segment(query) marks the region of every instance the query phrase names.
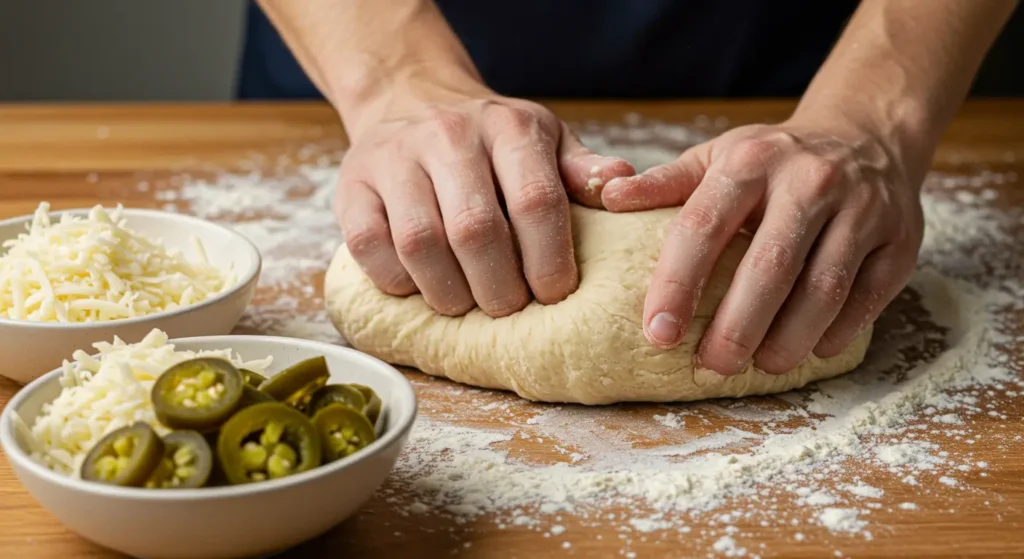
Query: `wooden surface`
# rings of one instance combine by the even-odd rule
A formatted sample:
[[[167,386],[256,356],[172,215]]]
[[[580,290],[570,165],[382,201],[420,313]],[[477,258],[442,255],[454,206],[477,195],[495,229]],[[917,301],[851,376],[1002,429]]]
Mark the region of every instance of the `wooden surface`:
[[[343,147],[342,133],[330,109],[316,104],[234,106],[181,105],[175,106],[0,106],[0,219],[29,213],[44,199],[58,209],[121,202],[134,207],[158,207],[152,193],[134,188],[140,180],[172,183],[177,175],[199,176],[217,169],[232,169],[241,160],[258,155],[265,161],[279,161],[311,143],[328,152]],[[907,487],[888,479],[868,479],[886,490],[885,508],[872,514],[873,540],[850,538],[838,540],[820,526],[770,527],[739,523],[744,545],[762,556],[811,557],[832,556],[835,549],[850,557],[923,556],[1024,556],[1024,454],[1019,447],[980,440],[970,450],[972,459],[990,463],[984,478],[975,472],[965,476],[977,491],[955,494]],[[511,527],[500,530],[485,521],[460,526],[438,516],[402,516],[395,505],[376,499],[353,519],[323,537],[287,552],[281,557],[543,557],[561,555],[580,557],[621,556],[622,546],[614,535],[599,539],[599,531],[569,516],[560,522],[569,529],[563,539],[546,538],[536,531]],[[936,159],[936,169],[969,175],[982,169],[1024,177],[1024,101],[971,102],[947,133]],[[6,460],[0,460],[0,557],[118,557],[72,534],[33,501],[15,478]],[[557,113],[569,121],[620,122],[628,112],[670,122],[705,123],[709,132],[740,124],[781,120],[793,103],[760,101],[728,103],[552,103]],[[474,393],[473,400],[448,383],[411,372],[426,416],[442,416],[463,408],[466,425],[508,424],[529,416],[531,406],[505,394]],[[706,556],[710,540],[700,538],[701,521],[696,521],[692,536],[634,536],[630,549],[638,557]],[[1019,403],[997,400],[997,410],[1008,418],[965,427],[1005,435],[1000,441],[1024,433]],[[508,444],[511,453],[542,464],[556,459],[546,445],[517,440]],[[1024,207],[1024,186],[1013,178],[997,187],[1003,207]],[[637,416],[664,412],[664,407],[633,406],[625,409],[604,408],[606,425]],[[499,418],[480,412],[482,401],[501,402],[509,415]],[[0,405],[4,405],[19,387],[0,378]],[[1005,246],[1006,258],[1024,258],[1023,242]],[[893,503],[912,498],[920,508],[912,513],[897,509]],[[1024,353],[1024,340],[1008,350],[1019,359]],[[807,536],[803,542],[793,540],[797,530]],[[573,543],[568,550],[559,545],[566,538]]]

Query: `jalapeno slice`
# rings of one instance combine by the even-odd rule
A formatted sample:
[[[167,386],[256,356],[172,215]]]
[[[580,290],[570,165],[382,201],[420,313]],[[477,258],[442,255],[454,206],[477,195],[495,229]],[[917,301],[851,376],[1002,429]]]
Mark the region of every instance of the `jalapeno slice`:
[[[131,425],[114,430],[98,441],[86,456],[81,469],[81,477],[86,480],[121,486],[142,486],[159,464],[164,452],[164,444],[151,426],[143,422],[137,422]]]
[[[265,376],[247,369],[239,369],[239,370],[243,377],[243,379],[247,385],[253,388],[258,388],[267,380]]]
[[[340,385],[330,385],[319,388],[313,394],[307,407],[307,412],[310,416],[314,416],[321,409],[333,403],[338,403],[345,404],[357,410],[362,410],[367,404],[362,392],[350,385],[338,384]]]
[[[252,405],[263,402],[274,402],[274,399],[268,395],[250,386],[243,386],[243,393],[236,408],[236,412],[239,410]]]
[[[199,432],[183,430],[172,432],[163,438],[164,454],[160,464],[145,483],[146,488],[160,488],[167,489],[204,487],[210,478],[214,462],[212,450],[203,435]]]
[[[325,463],[352,455],[376,440],[376,436],[373,425],[362,413],[344,404],[336,403],[331,403],[317,412],[312,421],[320,435]]]
[[[244,381],[240,372],[228,361],[215,358],[198,358],[181,362],[165,371],[156,381],[152,389],[152,398],[156,416],[165,425],[173,429],[188,429],[200,431],[214,430],[235,410],[243,392]]]
[[[321,464],[321,441],[316,429],[309,418],[294,408],[278,402],[267,402],[253,405],[239,411],[223,425],[217,444],[217,455],[228,482],[232,484],[243,484],[288,476],[315,468]]]
[[[260,386],[260,390],[276,400],[301,409],[307,405],[312,395],[317,389],[326,385],[330,375],[326,360],[322,355],[295,364],[269,379]]]
[[[377,395],[373,389],[364,385],[351,383],[348,385],[358,390],[363,394],[366,404],[362,409],[363,412],[372,424],[376,425],[382,409],[382,399]]]

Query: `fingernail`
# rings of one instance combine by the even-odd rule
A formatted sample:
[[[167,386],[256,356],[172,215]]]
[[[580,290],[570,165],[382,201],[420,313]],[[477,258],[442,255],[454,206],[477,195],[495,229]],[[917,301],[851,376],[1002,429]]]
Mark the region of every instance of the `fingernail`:
[[[672,344],[678,341],[681,332],[680,325],[680,321],[672,315],[663,312],[656,315],[652,318],[648,326],[648,333],[652,340],[658,343],[667,345]]]

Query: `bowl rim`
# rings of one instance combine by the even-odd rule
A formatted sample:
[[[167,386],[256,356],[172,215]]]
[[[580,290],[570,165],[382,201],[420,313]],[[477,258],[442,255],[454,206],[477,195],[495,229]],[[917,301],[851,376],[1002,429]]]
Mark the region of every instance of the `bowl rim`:
[[[184,346],[195,342],[214,343],[225,341],[225,348],[238,352],[229,345],[232,341],[278,344],[289,346],[303,346],[326,353],[333,352],[343,353],[396,380],[399,392],[398,397],[409,401],[410,409],[406,416],[395,418],[398,423],[362,451],[311,470],[282,478],[249,484],[206,488],[163,490],[106,485],[74,478],[49,469],[33,460],[21,447],[15,438],[14,414],[29,396],[50,382],[57,382],[62,372],[59,368],[39,377],[19,390],[6,405],[0,417],[0,447],[13,464],[50,484],[72,491],[105,497],[142,501],[184,501],[240,498],[262,493],[280,491],[340,472],[374,456],[405,439],[412,427],[418,414],[418,403],[412,383],[393,366],[379,359],[351,348],[318,341],[277,336],[247,335],[222,335],[171,339],[167,343]]]
[[[229,226],[190,215],[151,209],[124,207],[122,215],[142,217],[146,216],[177,220],[187,223],[199,223],[219,229],[225,232],[249,252],[252,263],[244,273],[240,273],[235,285],[203,301],[175,309],[142,316],[95,322],[82,322],[68,323],[21,320],[0,317],[0,327],[11,327],[42,330],[84,330],[136,325],[165,319],[216,305],[246,289],[257,280],[262,268],[262,257],[259,250],[250,239]],[[0,220],[0,228],[31,221],[35,214],[29,214],[11,218]],[[50,217],[64,214],[85,215],[93,208],[77,208],[49,212]]]

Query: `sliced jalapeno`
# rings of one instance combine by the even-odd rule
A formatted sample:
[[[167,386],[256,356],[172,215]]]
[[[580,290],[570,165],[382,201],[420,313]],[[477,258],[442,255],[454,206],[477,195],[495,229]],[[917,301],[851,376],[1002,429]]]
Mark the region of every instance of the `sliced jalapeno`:
[[[318,389],[314,392],[307,407],[307,412],[310,416],[314,416],[319,410],[333,403],[340,403],[345,404],[357,410],[362,410],[367,404],[362,392],[350,385],[339,384],[325,386]]]
[[[376,436],[373,425],[362,413],[344,404],[332,403],[319,410],[313,418],[313,422],[319,434],[323,450],[324,461],[328,462],[349,456],[357,452],[376,440]]]
[[[181,362],[165,371],[156,381],[152,389],[152,399],[156,415],[160,422],[173,429],[187,429],[204,431],[216,429],[235,409],[243,393],[244,381],[240,372],[228,361],[215,358],[198,358]]]
[[[267,380],[265,376],[247,369],[239,369],[240,373],[241,373],[246,384],[253,388],[258,388]]]
[[[363,394],[366,404],[362,410],[372,424],[376,425],[382,409],[382,401],[372,388],[364,385],[352,383],[348,385],[357,389]]]
[[[267,402],[253,405],[239,411],[223,425],[217,444],[217,455],[227,480],[232,484],[243,484],[288,476],[315,468],[321,464],[321,441],[316,429],[309,418],[294,408],[278,402]]]
[[[164,454],[160,464],[144,485],[149,488],[196,488],[205,486],[210,478],[214,462],[211,448],[202,434],[195,431],[174,431],[163,438]]]
[[[326,360],[322,355],[295,364],[269,379],[260,386],[260,390],[269,395],[275,400],[301,409],[307,405],[312,395],[317,389],[326,385],[330,375]]]
[[[266,402],[274,402],[274,399],[265,393],[247,385],[243,387],[243,393],[236,408],[236,412],[239,410],[257,403]]]
[[[163,442],[151,426],[143,422],[137,422],[131,425],[114,430],[98,441],[86,456],[80,472],[82,479],[120,486],[142,486],[159,464],[164,452]]]

